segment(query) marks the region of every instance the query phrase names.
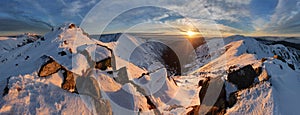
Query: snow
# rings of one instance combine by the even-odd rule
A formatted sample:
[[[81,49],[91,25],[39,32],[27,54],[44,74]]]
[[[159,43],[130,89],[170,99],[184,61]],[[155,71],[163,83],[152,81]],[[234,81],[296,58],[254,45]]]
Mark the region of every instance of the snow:
[[[8,94],[1,99],[1,107],[0,112],[3,114],[69,114],[74,113],[74,109],[78,114],[90,114],[89,110],[81,100],[79,95],[75,95],[64,90],[57,86],[60,79],[52,80],[55,78],[60,78],[61,74],[52,75],[51,79],[42,78],[38,78],[37,73],[29,74],[22,76],[15,76],[10,78],[8,85],[10,89]]]
[[[297,114],[298,105],[300,102],[299,98],[300,92],[299,93],[300,81],[300,72],[292,70],[287,64],[279,60],[272,60],[274,61],[269,61],[265,62],[265,67],[271,77],[271,81],[273,88],[274,101],[276,109],[279,109],[276,112],[283,114]],[[280,65],[283,66],[281,70]]]
[[[237,92],[238,100],[236,104],[231,108],[227,108],[227,114],[297,114],[297,107],[300,102],[298,98],[300,95],[299,89],[300,85],[300,67],[298,50],[280,45],[265,45],[254,39],[248,37],[238,36],[234,36],[222,39],[214,39],[206,40],[207,44],[198,47],[195,52],[196,60],[183,66],[189,69],[182,76],[167,76],[167,70],[161,62],[160,56],[167,46],[161,44],[149,43],[145,39],[126,34],[111,35],[111,41],[108,36],[104,36],[106,43],[87,37],[81,28],[68,28],[68,23],[48,33],[44,36],[44,40],[39,39],[20,47],[16,47],[25,38],[0,37],[0,49],[6,48],[0,51],[0,61],[4,60],[0,65],[0,89],[4,89],[7,85],[9,89],[8,94],[0,98],[0,114],[94,114],[95,110],[91,97],[81,94],[72,93],[61,88],[64,78],[61,70],[50,76],[42,78],[37,75],[38,70],[47,60],[49,56],[70,71],[77,74],[80,77],[87,75],[90,69],[89,77],[96,79],[101,91],[101,98],[109,101],[114,114],[155,114],[154,110],[150,110],[145,96],[149,96],[150,100],[157,106],[158,111],[164,114],[184,114],[191,110],[189,107],[200,104],[198,93],[201,89],[197,83],[205,77],[221,77],[225,84],[226,95],[228,100],[230,93]],[[271,78],[267,81],[262,81],[251,87],[243,90],[238,90],[235,85],[226,81],[226,71],[232,66],[239,68],[250,64],[255,68],[262,67]],[[116,64],[114,69],[103,70],[91,69],[90,60],[97,62],[110,57],[114,57]],[[118,83],[115,77],[120,77],[117,70],[126,66],[126,71],[129,79],[128,83]],[[178,52],[189,49],[180,48],[187,44],[179,44],[183,41],[177,40],[178,45],[171,46]],[[273,58],[274,55],[278,55],[283,58],[285,62]],[[295,66],[295,70],[288,65],[291,64]],[[260,61],[263,58],[267,58],[265,62]],[[142,88],[146,93],[141,92],[139,88]],[[60,52],[65,52],[65,55],[61,55]],[[111,70],[115,73],[110,74]]]
[[[82,75],[82,71],[86,71],[89,67],[86,57],[80,53],[84,47],[95,62],[111,56],[108,50],[95,44],[101,43],[99,41],[93,40],[84,35],[80,28],[75,28],[69,29],[67,24],[45,35],[44,40],[39,39],[32,43],[26,44],[24,46],[14,49],[9,52],[5,52],[1,55],[0,59],[4,60],[0,66],[0,72],[2,77],[0,79],[1,83],[0,88],[4,89],[8,77],[10,77],[8,86],[9,88],[9,93],[2,98],[0,111],[3,113],[30,114],[91,114],[91,108],[87,107],[82,99],[79,95],[66,91],[61,88],[62,80],[62,75],[60,72],[44,78],[38,78],[37,73],[42,64],[46,62],[48,57],[50,57],[71,71],[79,75]],[[64,51],[66,55],[60,55],[59,52],[61,52]],[[1,90],[1,94],[3,94],[3,90]],[[7,43],[2,41],[0,43]],[[0,40],[5,40],[4,38]]]
[[[249,89],[243,90],[239,92],[238,93],[238,101],[232,108],[228,109],[226,114],[231,115],[241,115],[239,114],[248,115],[252,115],[254,114],[259,115],[264,114],[268,114],[268,115],[276,113],[277,114],[275,110],[273,109],[275,108],[274,103],[274,96],[272,93],[272,86],[270,86],[270,83],[266,82],[265,83],[259,84]]]
[[[284,46],[279,44],[273,45],[266,45],[259,42],[254,39],[246,37],[240,36],[232,36],[234,37],[224,38],[225,45],[222,49],[226,49],[224,53],[222,50],[217,50],[221,55],[216,58],[212,59],[212,61],[204,62],[203,66],[195,71],[191,72],[192,75],[201,76],[209,76],[211,77],[218,76],[218,72],[212,74],[212,72],[217,70],[226,71],[230,66],[235,65],[238,67],[242,67],[249,64],[256,68],[261,66],[266,70],[268,74],[272,78],[268,81],[259,83],[253,87],[244,90],[238,91],[238,101],[232,108],[228,108],[226,114],[294,114],[298,114],[297,109],[299,102],[297,98],[299,97],[299,78],[299,69],[294,70],[289,67],[288,64],[292,64],[298,68],[300,63],[297,58],[298,54],[296,49],[288,48]],[[229,83],[225,82],[225,88],[227,92],[227,99],[231,92],[237,91],[234,85]],[[274,55],[280,55],[286,62],[273,58]],[[268,60],[263,63],[262,64],[260,58],[265,58]],[[203,51],[204,47],[197,49]],[[201,56],[203,57],[207,59],[207,57]]]
[[[22,46],[30,43],[34,41],[38,40],[38,36],[36,36],[33,34],[28,33],[26,34],[21,35],[17,36],[5,37],[0,37],[0,54],[2,54],[6,52],[8,52]]]

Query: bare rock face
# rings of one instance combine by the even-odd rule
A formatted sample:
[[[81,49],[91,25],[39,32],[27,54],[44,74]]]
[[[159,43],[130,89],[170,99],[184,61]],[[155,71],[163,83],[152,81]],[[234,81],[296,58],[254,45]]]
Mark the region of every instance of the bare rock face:
[[[45,63],[41,68],[38,74],[41,77],[46,77],[51,75],[59,71],[60,70],[64,70],[63,77],[64,75],[64,80],[61,87],[63,88],[61,89],[70,90],[75,90],[75,85],[74,74],[70,71],[69,71],[62,66],[53,59],[52,58],[48,58],[51,59]]]
[[[252,66],[250,65],[248,65],[244,67],[239,69],[239,70],[234,71],[229,73],[228,76],[228,81],[236,85],[237,86],[239,90],[247,88],[251,86],[254,82],[255,76],[256,78],[256,73]]]
[[[230,92],[228,103],[227,101],[227,106],[230,108],[234,106],[235,103],[236,105],[237,99],[237,92],[232,92],[231,94]]]
[[[91,101],[94,105],[95,109],[97,113],[95,114],[108,115],[112,115],[112,111],[110,103],[108,100],[102,99],[100,88],[98,83],[96,79],[87,75],[87,76],[78,77],[76,80],[76,86],[77,90],[80,95],[84,95],[88,96],[92,98],[92,101]]]
[[[76,28],[76,25],[72,23],[73,24],[71,24],[67,27],[70,29]]]
[[[95,67],[96,69],[105,70],[109,67],[111,67],[111,58],[107,58],[98,62],[97,61]]]
[[[268,81],[270,77],[267,72],[268,71],[264,70],[262,72],[258,77],[258,78],[260,82],[267,81]]]
[[[9,89],[8,84],[9,84],[9,80],[11,77],[12,76],[8,77],[6,80],[8,81],[6,81],[6,85],[3,92],[2,96],[4,96],[8,94],[9,93]]]
[[[41,68],[38,74],[40,77],[45,77],[53,74],[59,71],[62,67],[61,65],[51,58],[50,59],[50,60],[45,63]]]
[[[263,69],[262,67],[258,67],[254,69],[256,73],[256,75],[260,75],[262,73]]]
[[[200,105],[197,105],[193,106],[187,108],[191,108],[193,109],[185,114],[187,115],[199,115],[199,113]]]
[[[62,88],[65,90],[75,90],[75,82],[74,75],[71,71],[65,70],[64,74],[63,72],[64,78],[64,82],[62,84]]]
[[[209,85],[213,84],[217,84],[220,83],[221,78],[213,78],[215,79],[206,78],[205,80],[199,81],[202,83],[199,83],[202,87],[199,93],[199,96],[201,105],[197,105],[192,107],[194,109],[187,113],[189,115],[197,115],[201,114],[212,115],[221,115],[225,114],[226,110],[226,93],[225,86],[223,83],[221,91],[217,97],[217,98],[216,102],[212,105],[208,104],[204,102],[203,101],[205,95],[209,96],[208,97],[212,94],[210,93],[207,94],[207,92]],[[201,113],[200,109],[203,105],[203,107],[207,106],[211,106],[210,110],[206,113]],[[215,94],[214,92],[213,94]]]
[[[222,87],[221,92],[220,92],[217,100],[210,110],[209,109],[208,113],[205,114],[210,115],[221,115],[225,114],[226,110],[226,93],[225,86],[223,83]],[[203,90],[207,90],[209,85],[212,84],[216,84],[220,82],[221,78],[213,78],[215,79],[211,79],[208,83],[209,83],[207,87],[203,87],[202,86]],[[202,102],[201,101],[200,109],[202,105],[206,105],[206,103]],[[200,98],[200,100],[204,100],[202,99]],[[202,88],[200,91],[201,93]],[[210,106],[212,105],[207,105]]]
[[[98,115],[113,115],[112,109],[111,108],[110,101],[109,100],[101,99],[98,101],[94,101],[96,111]]]
[[[203,102],[204,97],[207,91],[209,84],[210,78],[206,78],[205,80],[201,80],[199,81],[199,85],[203,86],[202,87],[199,93],[200,103]]]
[[[76,80],[76,87],[79,94],[82,94],[87,95],[96,99],[100,99],[101,98],[101,94],[99,85],[95,78],[86,76],[81,76],[83,77],[78,77]]]

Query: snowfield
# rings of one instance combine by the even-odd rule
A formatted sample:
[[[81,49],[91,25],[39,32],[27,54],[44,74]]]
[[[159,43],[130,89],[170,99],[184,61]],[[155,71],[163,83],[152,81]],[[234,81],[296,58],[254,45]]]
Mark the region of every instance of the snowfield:
[[[296,49],[279,44],[271,45],[264,44],[250,37],[238,36],[233,36],[222,39],[207,39],[205,44],[195,48],[196,59],[189,62],[185,62],[182,66],[184,70],[182,74],[170,74],[170,70],[175,70],[171,67],[165,66],[162,58],[165,54],[168,47],[154,42],[144,44],[147,40],[127,34],[105,36],[99,39],[89,38],[81,28],[71,27],[69,23],[57,28],[41,37],[24,36],[22,37],[0,37],[0,91],[1,95],[0,104],[0,114],[109,114],[123,115],[142,114],[186,114],[193,111],[193,107],[201,104],[199,97],[199,93],[204,86],[199,85],[200,80],[219,78],[225,83],[226,101],[229,101],[233,93],[237,95],[236,100],[232,107],[226,106],[225,110],[228,115],[253,114],[299,114],[298,109],[300,90],[300,51]],[[236,84],[231,83],[228,79],[228,74],[234,71],[238,70],[250,64],[254,69],[261,68],[262,72],[256,76],[254,83],[250,86],[244,89],[238,89]],[[78,92],[74,92],[62,89],[62,85],[65,81],[65,70],[74,73],[76,83],[88,80],[93,81],[80,86],[91,86],[91,89],[85,89],[76,85]],[[41,68],[50,58],[52,59],[64,68],[46,77],[41,77],[38,75]],[[99,62],[111,58],[112,67],[109,66],[103,70],[94,68],[93,63]],[[184,49],[185,43],[179,41],[175,48],[177,45],[177,53]],[[100,106],[104,111],[98,111]],[[134,52],[128,56],[127,52]],[[268,79],[259,77],[257,76],[268,77]],[[142,47],[136,47],[142,44]],[[96,104],[95,100],[100,102]]]

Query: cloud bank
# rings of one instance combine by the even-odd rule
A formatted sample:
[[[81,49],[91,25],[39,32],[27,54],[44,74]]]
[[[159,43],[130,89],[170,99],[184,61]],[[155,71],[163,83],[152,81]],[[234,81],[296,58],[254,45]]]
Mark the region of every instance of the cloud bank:
[[[298,35],[300,32],[300,1],[296,0],[175,0],[157,0],[158,4],[167,4],[167,9],[155,7],[143,7],[134,9],[124,12],[113,20],[106,30],[108,32],[114,32],[123,31],[137,24],[144,23],[149,23],[148,27],[137,29],[142,32],[153,31],[169,31],[164,25],[159,30],[158,24],[176,26],[183,29],[187,29],[191,28],[187,22],[191,21],[193,26],[201,28],[201,30],[214,34],[211,22],[214,22],[222,34],[269,35]],[[3,26],[0,27],[0,31],[3,33],[15,33],[27,31],[42,33],[54,26],[69,22],[80,24],[86,15],[100,0],[82,0],[76,1],[64,0],[42,1],[37,1],[25,0],[21,1],[17,0],[2,0],[0,3],[3,4],[0,8],[0,22]],[[122,1],[122,6],[106,6],[110,9],[99,15],[104,19],[115,9],[138,3],[136,0],[130,0],[126,1]],[[116,4],[117,0],[113,0],[111,4]]]

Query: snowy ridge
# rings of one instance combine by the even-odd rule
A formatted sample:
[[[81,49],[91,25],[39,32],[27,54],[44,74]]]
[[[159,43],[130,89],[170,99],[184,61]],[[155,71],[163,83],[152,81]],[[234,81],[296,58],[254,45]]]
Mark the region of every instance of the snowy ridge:
[[[213,61],[204,62],[204,66],[193,72],[192,71],[193,75],[201,76],[206,77],[215,77],[219,76],[218,71],[228,71],[231,67],[240,68],[250,64],[254,68],[262,67],[262,70],[266,70],[269,77],[270,75],[270,80],[257,84],[254,86],[247,89],[241,90],[237,92],[238,97],[238,101],[232,108],[228,108],[226,114],[296,114],[296,103],[300,103],[297,98],[300,94],[298,92],[300,86],[299,75],[300,75],[299,68],[300,61],[299,60],[299,51],[296,49],[287,47],[280,44],[272,45],[266,45],[257,41],[253,38],[241,36],[233,36],[224,39],[226,45],[215,51],[221,55],[215,58],[209,58]],[[227,92],[227,96],[232,92],[238,91],[231,88],[226,88]],[[201,59],[205,59],[207,55],[203,55]],[[201,50],[200,47],[196,50],[199,50],[203,52],[203,47]]]
[[[26,33],[26,34],[18,36],[1,37],[0,38],[0,54],[2,54],[23,46],[29,43],[31,43],[41,38],[40,37],[40,36],[28,33]]]
[[[91,109],[87,107],[78,95],[72,94],[60,88],[63,81],[63,76],[61,71],[46,78],[40,78],[36,75],[40,68],[48,59],[50,57],[69,70],[81,76],[82,71],[86,71],[86,69],[90,68],[84,55],[79,53],[85,49],[91,58],[95,62],[111,56],[110,51],[103,47],[98,45],[99,41],[88,38],[80,28],[72,27],[68,26],[71,24],[66,24],[46,34],[43,39],[39,39],[30,44],[26,44],[20,48],[15,49],[2,55],[1,60],[5,60],[0,65],[1,70],[0,72],[3,77],[1,77],[1,88],[3,90],[7,81],[7,95],[1,99],[1,111],[4,113],[29,114],[36,114],[42,112],[45,114],[61,114],[76,113],[89,114],[91,113]],[[1,94],[5,94],[5,93],[1,89]],[[33,97],[32,95],[38,95]]]
[[[74,94],[60,88],[64,78],[63,74],[64,70],[60,70],[56,73],[45,78],[40,78],[37,74],[41,66],[47,61],[49,57],[61,65],[66,69],[80,76],[85,75],[85,71],[91,68],[86,56],[87,55],[91,57],[92,61],[97,62],[112,56],[112,52],[106,48],[114,47],[114,43],[104,43],[87,37],[80,28],[70,27],[70,24],[66,24],[53,30],[45,35],[44,39],[38,40],[21,48],[13,50],[9,53],[5,53],[1,59],[7,59],[0,65],[1,71],[0,70],[1,75],[6,76],[1,78],[2,84],[0,88],[6,90],[5,92],[1,92],[1,94],[5,94],[1,101],[1,105],[0,112],[5,113],[30,114],[36,114],[42,111],[45,114],[60,114],[77,113],[88,114],[95,113],[95,111],[89,102],[90,98],[83,95]],[[138,84],[136,79],[143,77],[142,74],[148,72],[127,61],[128,65],[127,66],[128,74],[131,81],[128,83],[121,81],[115,81],[114,75],[109,73],[110,69],[104,71],[102,70],[92,70],[92,74],[89,75],[98,81],[101,88],[103,99],[108,99],[111,103],[111,108],[115,113],[124,114],[133,114],[142,111],[146,113],[153,113],[153,110],[150,111],[148,100],[137,87],[141,87],[146,84]],[[157,68],[148,75],[153,77],[149,79],[152,83],[147,86],[149,98],[155,106],[159,107],[168,102],[173,96],[177,89],[173,81],[167,79],[165,70],[156,70]],[[152,94],[161,88],[158,94],[152,96]],[[36,95],[38,94],[40,98],[31,97],[32,94]],[[157,82],[163,85],[157,86]],[[79,109],[73,109],[76,105]],[[157,108],[162,112],[163,108]],[[127,100],[123,100],[123,98],[127,98]],[[159,76],[164,76],[163,79]],[[8,70],[4,68],[11,68]],[[121,99],[123,101],[117,101]]]
[[[168,68],[163,66],[167,63],[162,63],[167,59],[162,59],[166,52],[167,46],[153,42],[147,43],[137,48],[133,48],[146,41],[127,34],[105,36],[105,43],[88,37],[82,29],[67,24],[61,26],[46,34],[43,39],[38,39],[29,44],[25,44],[21,47],[9,50],[11,52],[5,52],[1,55],[0,60],[4,60],[0,65],[1,82],[0,89],[6,89],[0,94],[4,94],[0,101],[0,112],[6,114],[97,114],[97,110],[92,102],[93,98],[89,95],[72,93],[61,88],[64,81],[64,72],[69,71],[77,75],[75,79],[82,79],[91,78],[97,81],[94,85],[98,85],[101,93],[101,99],[109,101],[109,106],[113,114],[185,114],[191,111],[191,106],[200,105],[199,92],[203,87],[199,86],[199,81],[208,77],[213,78],[221,76],[225,82],[226,100],[229,100],[231,92],[238,95],[236,103],[230,108],[226,108],[226,114],[296,114],[299,94],[300,75],[299,50],[280,45],[266,45],[261,43],[250,37],[236,36],[225,38],[221,41],[216,39],[207,40],[208,45],[203,45],[196,48],[196,61],[183,66],[189,69],[185,75],[176,75],[168,74]],[[251,65],[255,69],[260,67],[267,72],[270,79],[263,81],[258,80],[250,87],[240,90],[233,84],[227,81],[227,71],[241,68],[247,65]],[[50,58],[54,60],[67,70],[59,70],[55,73],[46,77],[39,77],[38,72],[42,65]],[[102,70],[91,67],[90,61],[98,62],[112,57],[114,57],[114,61],[119,62],[119,67]],[[127,42],[122,44],[115,38],[123,39]],[[4,46],[12,48],[17,44],[9,44]],[[130,55],[124,54],[133,51]]]

